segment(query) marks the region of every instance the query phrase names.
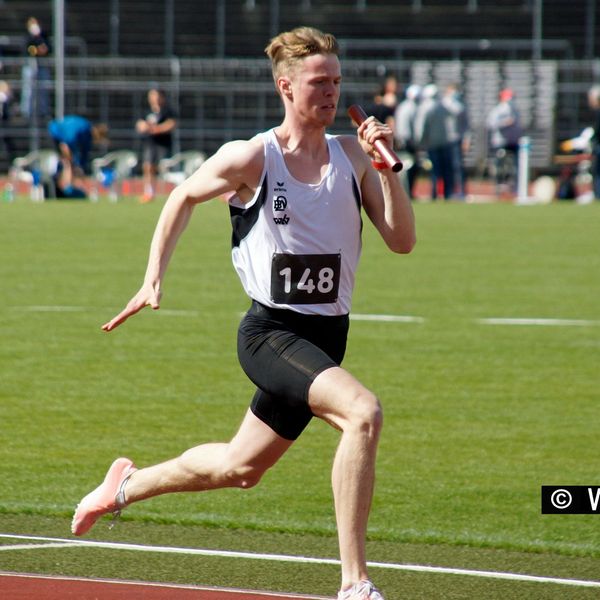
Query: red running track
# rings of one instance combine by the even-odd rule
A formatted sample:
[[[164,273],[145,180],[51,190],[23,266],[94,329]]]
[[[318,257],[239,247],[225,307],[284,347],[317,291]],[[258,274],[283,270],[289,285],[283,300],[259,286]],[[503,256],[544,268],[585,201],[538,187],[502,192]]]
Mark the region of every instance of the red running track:
[[[225,589],[169,584],[93,579],[45,576],[22,574],[0,573],[0,599],[5,600],[134,600],[138,599],[151,600],[328,600],[324,597],[260,592],[247,590]]]

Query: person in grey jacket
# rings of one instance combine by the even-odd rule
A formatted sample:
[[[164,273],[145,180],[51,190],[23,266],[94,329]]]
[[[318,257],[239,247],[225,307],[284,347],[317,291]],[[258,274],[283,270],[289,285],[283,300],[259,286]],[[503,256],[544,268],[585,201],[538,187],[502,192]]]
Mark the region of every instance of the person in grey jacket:
[[[421,102],[418,109],[415,121],[415,137],[420,148],[426,151],[432,164],[432,172],[431,176],[432,188],[431,197],[436,200],[438,193],[438,182],[443,181],[443,194],[445,199],[452,198],[454,187],[452,156],[452,142],[450,138],[450,130],[452,126],[452,116],[444,106],[440,98],[437,86],[433,84],[429,84],[423,89]]]
[[[458,199],[465,199],[466,195],[466,173],[464,163],[464,157],[469,148],[470,144],[469,119],[467,109],[457,84],[449,84],[446,88],[442,99],[442,103],[449,113],[451,117],[450,122],[451,126],[449,135],[452,146],[452,156],[454,187],[454,196]]]

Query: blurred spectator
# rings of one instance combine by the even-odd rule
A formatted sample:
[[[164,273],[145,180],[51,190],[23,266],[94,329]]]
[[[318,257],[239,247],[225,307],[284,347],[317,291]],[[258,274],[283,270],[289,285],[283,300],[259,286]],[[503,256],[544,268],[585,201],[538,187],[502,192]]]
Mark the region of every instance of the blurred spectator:
[[[145,118],[137,121],[136,130],[142,137],[143,142],[142,153],[144,191],[140,202],[144,203],[152,201],[155,195],[155,184],[159,161],[170,156],[172,152],[172,133],[177,125],[175,112],[169,107],[164,91],[154,88],[148,92],[147,97],[150,111]]]
[[[407,181],[410,198],[414,198],[414,188],[419,169],[418,164],[418,153],[417,144],[415,136],[415,120],[421,93],[421,86],[412,83],[406,90],[404,99],[397,105],[394,115],[394,131],[396,144],[399,149],[408,154],[412,161],[412,165],[407,170]]]
[[[516,176],[518,164],[518,150],[519,138],[524,134],[520,119],[520,115],[514,100],[514,93],[511,89],[507,88],[500,91],[498,104],[488,114],[486,123],[489,134],[490,147],[495,164],[495,174],[497,187],[508,182],[514,192],[516,189]],[[511,182],[504,181],[507,171],[513,174]]]
[[[452,155],[453,177],[454,185],[453,196],[463,200],[466,196],[466,173],[464,163],[464,156],[468,150],[470,142],[469,129],[469,120],[466,106],[463,101],[462,96],[456,84],[451,84],[446,87],[442,102],[451,117],[449,121],[449,136],[452,147]]]
[[[367,107],[367,114],[375,116],[381,122],[387,124],[390,128],[394,129],[394,113],[398,102],[397,91],[397,79],[393,76],[388,76],[374,97],[373,103]]]
[[[15,158],[15,153],[14,144],[10,134],[6,131],[10,124],[10,115],[12,99],[12,92],[9,84],[5,81],[0,81],[0,138],[3,144],[5,152],[10,162]]]
[[[391,75],[386,78],[383,86],[382,93],[382,103],[387,106],[395,110],[398,103],[398,83],[396,77]]]
[[[572,155],[573,160],[559,160],[564,165],[559,176],[557,199],[576,199],[581,203],[586,203],[595,199],[600,199],[600,85],[594,85],[588,91],[587,95],[588,105],[592,112],[592,118],[593,126],[588,126],[576,136],[561,142],[560,149],[564,152]],[[578,173],[587,173],[592,175],[592,191],[578,194],[577,177]],[[585,169],[589,164],[589,170]]]
[[[588,103],[593,112],[593,125],[594,133],[591,139],[592,145],[592,165],[593,187],[594,197],[600,200],[600,85],[594,85],[588,92]]]
[[[454,187],[453,183],[452,144],[450,138],[450,122],[452,118],[442,103],[437,86],[432,83],[423,88],[421,101],[418,108],[415,123],[415,137],[420,148],[426,150],[432,165],[431,181],[432,185],[431,198],[436,199],[438,195],[438,188],[439,182],[443,182],[443,192],[444,198],[448,199],[452,197]]]
[[[50,115],[49,94],[50,71],[49,67],[41,63],[38,59],[48,57],[51,51],[50,43],[37,18],[31,16],[27,21],[27,37],[26,46],[29,59],[27,63],[23,68],[22,73],[21,112],[24,116],[31,118],[36,110],[36,115],[46,116]]]
[[[93,126],[89,120],[79,115],[67,115],[61,120],[52,120],[49,124],[48,129],[60,155],[59,171],[57,175],[58,197],[70,197],[74,198],[85,197],[83,178],[89,169],[89,155],[93,142],[99,142],[106,139],[107,129],[105,125]]]

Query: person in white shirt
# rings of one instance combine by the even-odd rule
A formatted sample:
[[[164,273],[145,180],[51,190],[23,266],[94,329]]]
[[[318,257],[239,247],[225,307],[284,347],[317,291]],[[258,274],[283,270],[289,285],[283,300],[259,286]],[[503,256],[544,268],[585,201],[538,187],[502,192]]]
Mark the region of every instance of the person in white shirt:
[[[233,262],[252,303],[239,328],[238,353],[243,367],[258,389],[237,433],[230,442],[200,445],[167,462],[137,470],[129,458],[116,459],[102,484],[80,502],[71,527],[76,536],[85,533],[102,514],[118,511],[126,505],[165,493],[207,490],[226,487],[251,488],[283,455],[314,415],[341,431],[332,477],[342,568],[340,599],[382,600],[383,596],[368,579],[365,551],[366,530],[374,484],[376,453],[383,415],[378,398],[340,365],[345,347],[354,274],[360,252],[361,205],[392,252],[409,253],[415,244],[415,223],[411,205],[397,175],[385,166],[372,144],[378,139],[392,143],[392,130],[371,117],[358,127],[356,136],[328,136],[325,129],[334,122],[340,95],[341,73],[335,37],[305,26],[273,37],[266,51],[272,62],[275,85],[286,111],[281,125],[248,141],[228,142],[170,194],[155,230],[143,285],[123,310],[102,327],[110,332],[144,307],[160,308],[162,281],[171,255],[197,204],[229,193],[233,232]]]
[[[488,130],[491,153],[495,164],[495,176],[497,189],[504,185],[508,186],[512,192],[516,191],[517,179],[519,139],[523,136],[524,132],[521,122],[520,114],[515,102],[515,95],[512,89],[506,88],[499,92],[499,101],[488,114],[486,124]]]
[[[395,111],[394,120],[395,129],[394,134],[397,147],[408,154],[411,158],[412,164],[407,170],[407,177],[408,189],[410,197],[414,199],[415,187],[416,181],[419,169],[418,160],[418,146],[415,133],[415,121],[421,94],[421,86],[412,83],[406,90],[405,97],[398,105]]]

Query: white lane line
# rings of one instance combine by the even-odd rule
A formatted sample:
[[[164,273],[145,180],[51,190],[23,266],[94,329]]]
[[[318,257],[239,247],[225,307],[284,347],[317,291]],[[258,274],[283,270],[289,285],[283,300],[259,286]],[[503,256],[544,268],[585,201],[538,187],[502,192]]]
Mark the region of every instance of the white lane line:
[[[170,309],[160,308],[153,312],[159,315],[167,316],[184,317],[190,317],[195,318],[200,316],[200,312],[196,310],[174,309]]]
[[[571,579],[529,575],[516,573],[489,571],[483,571],[468,569],[414,565],[397,565],[386,563],[368,563],[372,567],[377,567],[418,572],[439,573],[487,578],[540,583],[548,583],[581,587],[595,587],[600,588],[600,581]]]
[[[583,327],[600,326],[600,320],[586,319],[544,318],[492,317],[472,319],[476,324],[506,326],[550,326]],[[110,312],[116,309],[107,308],[58,305],[31,305],[10,307],[11,310],[26,312],[37,312],[41,313],[56,312],[72,312],[103,311]],[[421,316],[409,315],[368,314],[350,313],[350,319],[354,321],[407,323],[424,323],[427,319]],[[200,311],[194,310],[162,308],[154,312],[165,317],[180,317],[197,318],[201,316]],[[242,312],[240,316],[246,314]]]
[[[105,307],[65,306],[67,305],[30,305],[28,306],[19,306],[11,307],[11,310],[22,312],[44,313],[76,312],[98,312],[103,311],[110,312],[117,309]],[[200,312],[196,310],[174,309],[167,309],[163,308],[155,311],[158,315],[181,317],[196,317],[200,316]]]
[[[336,559],[318,558],[312,557],[215,550],[161,546],[152,546],[136,544],[103,542],[83,540],[74,540],[37,536],[31,536],[16,534],[0,534],[0,538],[23,540],[58,542],[75,546],[160,553],[196,555],[227,558],[235,558],[281,562],[328,565],[340,565],[340,561]],[[504,572],[418,565],[375,562],[369,562],[368,567],[394,570],[446,574],[542,583],[548,583],[580,587],[600,587],[600,581],[560,578]]]
[[[475,321],[481,324],[493,325],[550,326],[574,326],[587,327],[600,325],[600,320],[572,319],[550,318],[482,318]]]
[[[110,311],[116,309],[94,307],[74,306],[52,305],[31,305],[29,306],[11,307],[11,310],[26,312],[74,312],[97,311]],[[424,317],[405,315],[365,314],[351,314],[350,319],[358,321],[373,321],[388,322],[411,323],[421,323],[425,321]],[[201,313],[197,310],[171,309],[162,308],[155,311],[158,315],[178,317],[186,317],[195,318],[199,317]],[[240,312],[240,316],[245,315],[245,312]]]
[[[33,305],[29,306],[11,307],[12,310],[20,311],[25,312],[83,312],[89,310],[88,307],[78,306],[49,305],[48,305]]]
[[[18,544],[0,545],[0,551],[28,550],[39,549],[53,548],[66,547],[72,546],[72,544],[63,542],[55,543],[49,543],[33,544]]]
[[[419,316],[401,315],[370,314],[356,314],[350,313],[350,320],[361,321],[389,322],[408,323],[421,323],[426,322],[424,318]]]

